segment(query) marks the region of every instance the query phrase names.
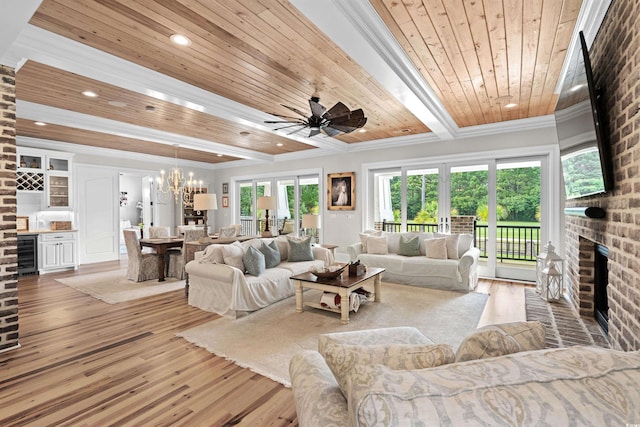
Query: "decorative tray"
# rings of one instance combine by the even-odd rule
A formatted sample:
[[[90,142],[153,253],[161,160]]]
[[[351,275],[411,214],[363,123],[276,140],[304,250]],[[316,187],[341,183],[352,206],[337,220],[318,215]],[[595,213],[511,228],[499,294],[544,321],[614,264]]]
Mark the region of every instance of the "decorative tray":
[[[345,264],[339,263],[338,264],[334,264],[328,267],[324,267],[320,269],[316,269],[312,266],[309,271],[311,273],[320,279],[328,280],[335,279],[342,274],[342,273],[349,264]]]

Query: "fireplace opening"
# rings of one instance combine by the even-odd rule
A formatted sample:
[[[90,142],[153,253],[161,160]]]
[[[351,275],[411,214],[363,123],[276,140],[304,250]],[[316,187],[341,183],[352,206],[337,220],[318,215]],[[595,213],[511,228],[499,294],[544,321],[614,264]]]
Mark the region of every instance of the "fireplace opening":
[[[607,264],[608,256],[608,248],[602,245],[596,244],[595,249],[594,276],[594,316],[597,322],[605,334],[608,335],[608,323],[609,319],[608,314],[608,298],[607,294],[608,278],[608,268]]]

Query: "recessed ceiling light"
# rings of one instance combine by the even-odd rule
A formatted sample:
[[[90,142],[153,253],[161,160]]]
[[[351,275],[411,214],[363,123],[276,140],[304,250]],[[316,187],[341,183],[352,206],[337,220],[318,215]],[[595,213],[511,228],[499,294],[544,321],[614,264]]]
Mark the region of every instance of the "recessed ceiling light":
[[[98,94],[92,91],[88,90],[84,91],[83,90],[82,94],[87,97],[97,97],[98,95]]]
[[[367,130],[365,129],[359,129],[358,132],[363,133],[367,132]]]
[[[217,154],[217,157],[221,157],[224,155],[221,154]]]
[[[281,143],[278,143],[276,145],[279,147],[281,147],[285,144]]]
[[[510,104],[507,104],[506,103],[505,108],[513,108],[517,106],[517,104],[513,103],[508,103]]]
[[[39,126],[46,126],[46,123],[39,121],[37,121],[33,123],[36,125]]]
[[[180,34],[174,34],[170,36],[170,40],[175,44],[182,46],[190,46],[192,42],[189,38],[184,35]]]
[[[250,135],[250,132],[246,131],[241,131],[238,133],[242,136],[246,136]]]
[[[115,100],[111,100],[107,102],[109,103],[108,104],[115,107],[123,108],[127,106],[128,105],[124,102]]]
[[[145,110],[149,112],[153,112],[155,111],[155,107],[151,105],[147,105],[145,108]]]

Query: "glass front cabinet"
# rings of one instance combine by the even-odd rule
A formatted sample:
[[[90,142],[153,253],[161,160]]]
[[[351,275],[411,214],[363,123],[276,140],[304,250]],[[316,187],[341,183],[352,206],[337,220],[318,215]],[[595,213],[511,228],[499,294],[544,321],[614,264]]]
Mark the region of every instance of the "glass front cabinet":
[[[71,168],[73,154],[27,148],[18,148],[17,187],[18,192],[40,193],[44,196],[42,201],[44,209],[69,209],[72,203]]]

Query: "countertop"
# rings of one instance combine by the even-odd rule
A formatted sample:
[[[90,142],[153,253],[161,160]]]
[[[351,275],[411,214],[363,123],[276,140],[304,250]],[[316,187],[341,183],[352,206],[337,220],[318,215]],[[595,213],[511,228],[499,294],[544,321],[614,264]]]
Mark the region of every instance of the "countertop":
[[[17,234],[20,235],[40,234],[55,233],[73,232],[77,232],[78,230],[77,229],[67,230],[59,230],[43,229],[41,230],[34,230],[18,231]]]

